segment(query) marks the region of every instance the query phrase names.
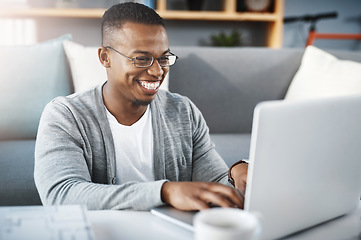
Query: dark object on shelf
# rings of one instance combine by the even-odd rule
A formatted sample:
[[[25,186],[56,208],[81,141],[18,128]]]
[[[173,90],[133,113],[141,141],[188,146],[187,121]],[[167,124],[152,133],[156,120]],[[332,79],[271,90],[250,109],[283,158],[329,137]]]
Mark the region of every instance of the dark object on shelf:
[[[202,0],[187,0],[188,9],[192,11],[198,11],[202,10],[203,4],[204,1]]]
[[[243,0],[237,0],[237,12],[246,12],[247,8],[245,4],[245,1]]]

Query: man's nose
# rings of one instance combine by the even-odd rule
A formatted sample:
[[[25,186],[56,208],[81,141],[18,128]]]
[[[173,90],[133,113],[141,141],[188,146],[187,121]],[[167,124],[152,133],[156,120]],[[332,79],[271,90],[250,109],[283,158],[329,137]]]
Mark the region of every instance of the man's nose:
[[[149,74],[154,76],[158,78],[158,77],[162,76],[164,72],[162,67],[160,65],[158,61],[158,59],[154,59],[154,60],[151,66],[148,67],[148,72]]]

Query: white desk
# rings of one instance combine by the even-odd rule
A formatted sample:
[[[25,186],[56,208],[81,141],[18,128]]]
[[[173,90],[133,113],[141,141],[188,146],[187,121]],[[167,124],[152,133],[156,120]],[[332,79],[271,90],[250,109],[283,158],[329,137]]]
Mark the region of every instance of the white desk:
[[[142,240],[146,239],[149,240],[170,240],[192,240],[194,236],[192,232],[165,221],[153,215],[149,212],[123,211],[89,211],[88,216],[93,228],[96,240],[117,240],[121,239]],[[325,239],[330,240],[360,240],[359,236],[361,231],[361,201],[358,208],[354,213],[333,220],[285,238],[285,239],[300,240],[321,240]]]

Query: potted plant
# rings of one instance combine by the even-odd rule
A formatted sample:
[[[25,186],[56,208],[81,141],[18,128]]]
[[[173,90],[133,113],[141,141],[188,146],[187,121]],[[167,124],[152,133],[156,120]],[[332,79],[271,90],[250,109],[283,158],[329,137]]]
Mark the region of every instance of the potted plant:
[[[214,46],[225,47],[229,47],[240,46],[242,42],[241,39],[241,33],[237,30],[234,29],[230,34],[226,34],[225,32],[219,32],[221,33],[211,35],[211,45]]]

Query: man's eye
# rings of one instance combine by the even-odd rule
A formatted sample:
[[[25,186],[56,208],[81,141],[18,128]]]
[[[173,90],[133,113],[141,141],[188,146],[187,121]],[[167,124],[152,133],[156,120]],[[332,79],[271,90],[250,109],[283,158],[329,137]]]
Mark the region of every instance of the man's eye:
[[[161,63],[168,63],[169,61],[169,56],[162,56],[164,57],[160,57],[159,60]]]
[[[136,57],[136,60],[139,61],[145,62],[149,62],[153,59],[150,57],[143,56],[139,57]]]

